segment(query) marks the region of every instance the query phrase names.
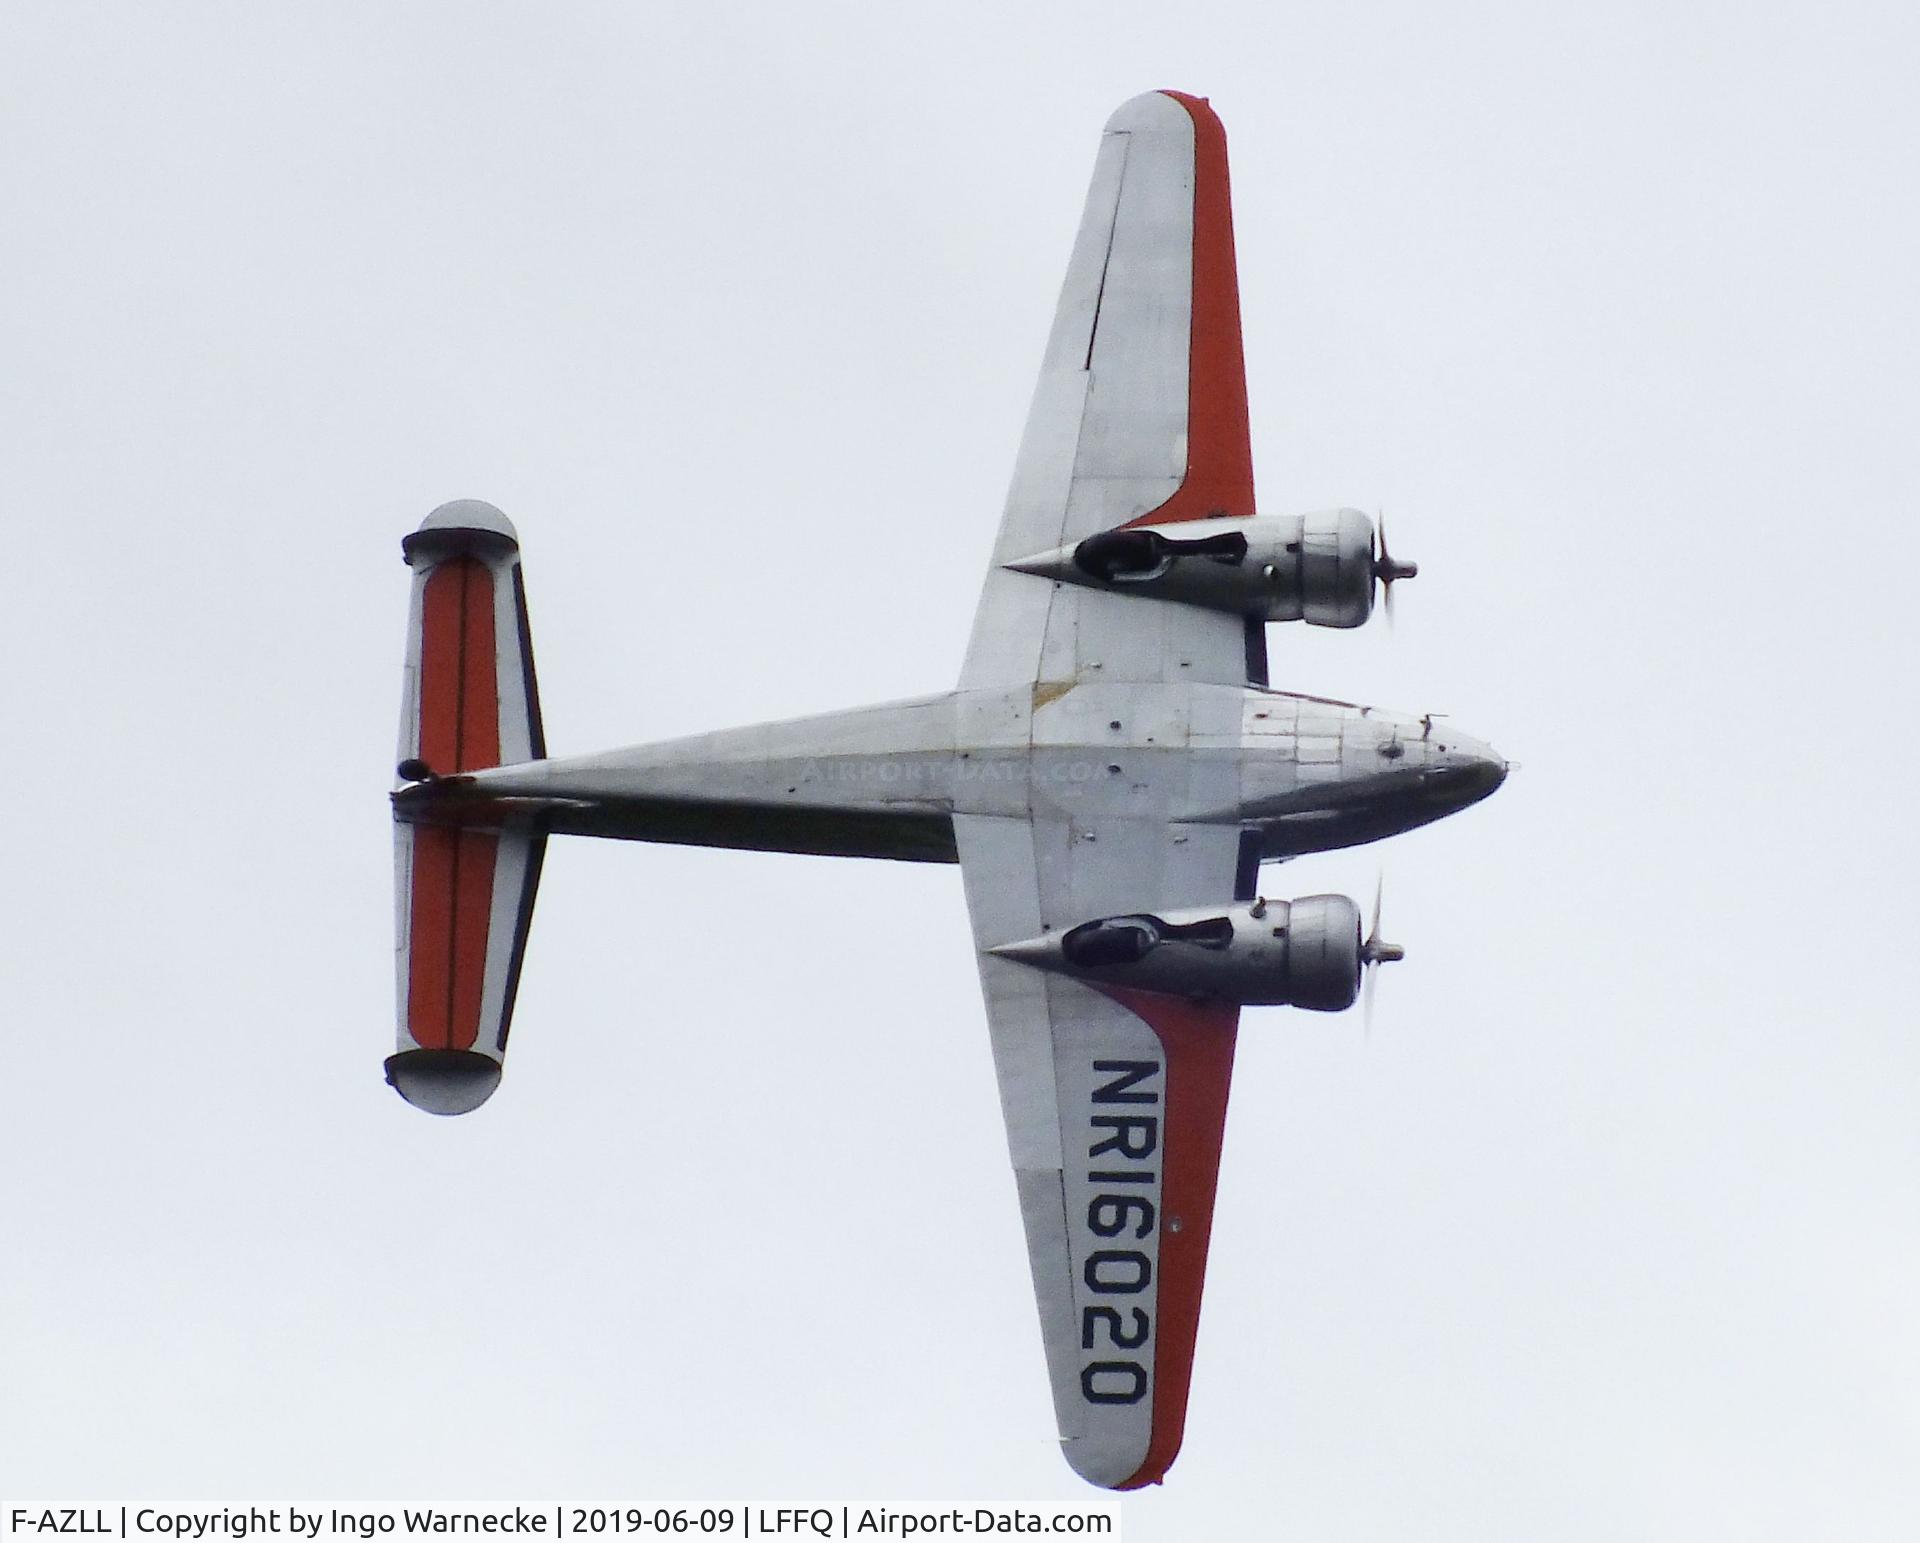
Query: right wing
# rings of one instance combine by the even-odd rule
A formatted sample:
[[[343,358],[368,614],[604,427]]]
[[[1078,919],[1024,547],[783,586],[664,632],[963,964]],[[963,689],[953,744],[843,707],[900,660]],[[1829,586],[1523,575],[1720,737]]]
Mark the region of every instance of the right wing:
[[[954,826],[977,948],[998,1080],[1063,1453],[1076,1472],[1094,1484],[1125,1490],[1160,1481],[1180,1447],[1199,1314],[1239,1009],[1114,988],[1106,991],[991,954],[991,947],[1109,914],[1209,903],[1230,894],[1241,859],[1239,830],[1229,826],[1187,826],[1177,846],[1157,822],[958,815]]]
[[[1002,566],[1124,524],[1255,514],[1247,409],[1224,129],[1205,100],[1157,91],[1126,102],[1106,124],[1081,225],[1061,294],[962,675],[962,687],[1079,677],[1224,684],[1265,683],[1264,628],[1234,616],[1043,580]]]

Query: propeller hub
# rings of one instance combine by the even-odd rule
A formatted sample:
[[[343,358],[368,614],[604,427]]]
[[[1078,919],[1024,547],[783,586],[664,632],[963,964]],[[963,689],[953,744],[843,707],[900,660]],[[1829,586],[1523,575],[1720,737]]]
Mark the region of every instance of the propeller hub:
[[[1418,563],[1397,560],[1392,557],[1389,550],[1383,511],[1378,513],[1376,554],[1372,567],[1374,577],[1380,586],[1389,626],[1393,624],[1393,587],[1396,581],[1418,576]]]
[[[1402,946],[1385,942],[1380,938],[1380,923],[1384,886],[1384,873],[1376,875],[1376,885],[1369,931],[1359,950],[1363,966],[1363,1017],[1366,1034],[1370,1039],[1374,1004],[1374,992],[1378,965],[1404,959],[1406,950]]]

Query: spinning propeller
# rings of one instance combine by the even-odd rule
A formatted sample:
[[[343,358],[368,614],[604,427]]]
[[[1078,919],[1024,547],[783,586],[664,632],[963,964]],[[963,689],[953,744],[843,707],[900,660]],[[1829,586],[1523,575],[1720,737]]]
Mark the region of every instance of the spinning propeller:
[[[1383,511],[1377,511],[1376,521],[1377,535],[1377,554],[1373,563],[1373,575],[1380,584],[1389,627],[1394,623],[1393,585],[1397,580],[1418,576],[1418,563],[1398,561],[1392,558],[1388,547]]]
[[[1383,941],[1380,936],[1380,920],[1383,890],[1383,875],[1377,875],[1376,887],[1369,933],[1361,948],[1363,979],[1363,1022],[1366,1035],[1370,1038],[1373,1015],[1375,986],[1378,965],[1403,960],[1406,952],[1403,946]]]

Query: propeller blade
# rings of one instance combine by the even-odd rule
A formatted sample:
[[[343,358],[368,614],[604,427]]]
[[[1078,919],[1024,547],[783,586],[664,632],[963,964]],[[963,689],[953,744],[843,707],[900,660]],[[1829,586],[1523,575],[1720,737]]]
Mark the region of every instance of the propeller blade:
[[[1384,963],[1397,961],[1405,958],[1405,950],[1402,946],[1382,941],[1380,927],[1384,887],[1384,872],[1378,870],[1369,931],[1361,947],[1363,1028],[1365,1037],[1370,1039],[1373,1018],[1378,966]]]
[[[1383,508],[1376,510],[1377,552],[1374,562],[1374,575],[1381,587],[1383,603],[1390,629],[1394,624],[1394,585],[1398,580],[1416,576],[1419,570],[1417,563],[1398,561],[1392,558],[1388,544]]]

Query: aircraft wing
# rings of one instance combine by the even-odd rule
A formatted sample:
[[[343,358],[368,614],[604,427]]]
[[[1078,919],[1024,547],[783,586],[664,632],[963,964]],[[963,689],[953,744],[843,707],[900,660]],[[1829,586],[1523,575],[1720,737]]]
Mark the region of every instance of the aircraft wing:
[[[996,1068],[1063,1451],[1073,1469],[1095,1484],[1125,1489],[1159,1481],[1180,1446],[1202,1289],[1239,1009],[1140,992],[1105,991],[990,954],[989,948],[1106,915],[1219,902],[1235,891],[1241,833],[1233,827],[1170,827],[1151,821],[959,815],[954,822],[986,1000]]]
[[[1126,102],[1106,124],[962,674],[962,687],[1081,677],[1167,682],[1265,683],[1265,628],[1226,614],[1045,581],[1001,566],[1149,516],[1155,523],[1255,513],[1225,137],[1220,121],[1203,99],[1156,91]]]
[[[1049,580],[1004,566],[1124,524],[1253,515],[1254,507],[1224,132],[1205,101],[1157,92],[1126,102],[1107,123],[962,674],[962,688],[1033,687],[994,731],[1029,753],[1022,793],[954,816],[1058,1422],[1067,1461],[1090,1482],[1123,1489],[1158,1481],[1179,1450],[1239,1009],[1089,985],[992,954],[992,948],[1109,915],[1209,905],[1252,890],[1260,852],[1235,826],[1171,825],[1179,809],[1209,806],[1189,779],[1206,773],[1161,757],[1137,784],[1078,781],[1051,751],[1128,723],[1129,745],[1171,748],[1192,730],[1182,686],[1265,684],[1264,628],[1233,615]],[[978,695],[989,718],[1015,699],[987,690]]]

